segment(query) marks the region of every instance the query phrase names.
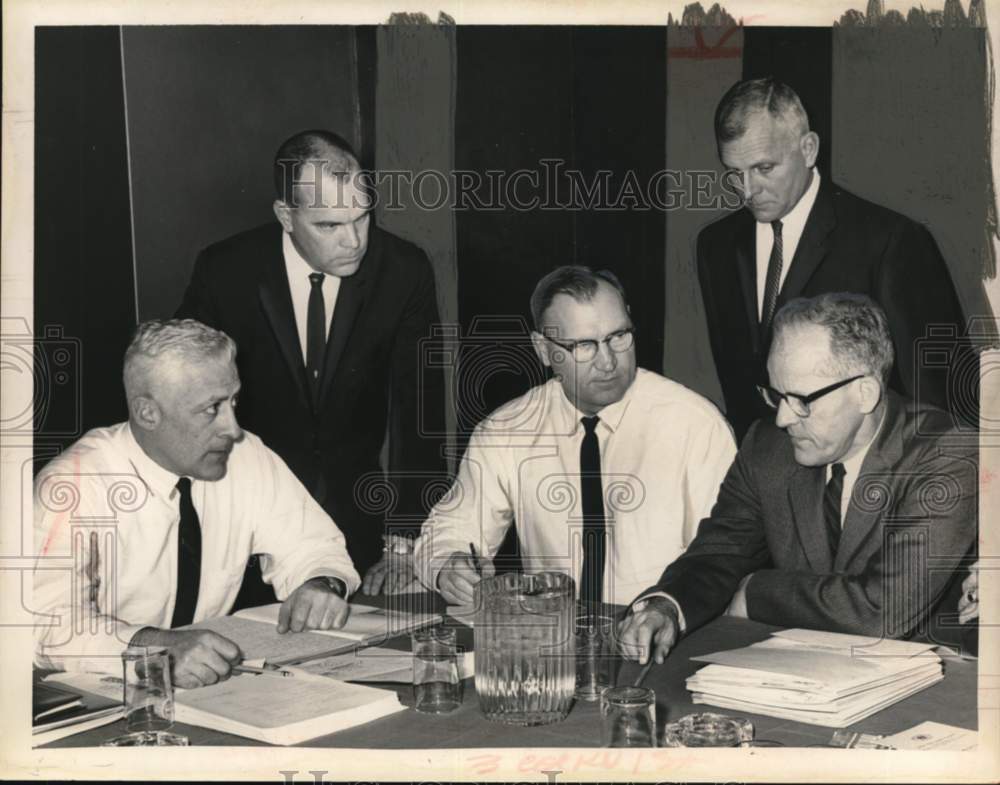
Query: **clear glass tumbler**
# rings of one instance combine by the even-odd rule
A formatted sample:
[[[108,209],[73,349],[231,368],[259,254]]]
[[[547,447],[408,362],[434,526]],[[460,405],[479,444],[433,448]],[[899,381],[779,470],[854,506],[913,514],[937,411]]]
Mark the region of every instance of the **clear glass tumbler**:
[[[105,742],[103,746],[188,746],[188,737],[167,732],[174,724],[174,699],[170,669],[170,655],[165,647],[133,647],[125,650],[121,655],[124,681],[124,720],[127,733]]]
[[[608,688],[601,695],[602,743],[604,747],[657,747],[655,715],[655,692],[648,688],[629,686],[621,686]]]
[[[576,617],[576,684],[575,695],[578,699],[586,701],[595,701],[599,699],[603,690],[613,685],[619,660],[616,653],[614,641],[615,622],[611,616],[584,614]]]
[[[461,684],[458,671],[456,637],[454,629],[434,627],[412,633],[413,685],[416,711],[425,713],[440,714],[452,712],[461,705]]]

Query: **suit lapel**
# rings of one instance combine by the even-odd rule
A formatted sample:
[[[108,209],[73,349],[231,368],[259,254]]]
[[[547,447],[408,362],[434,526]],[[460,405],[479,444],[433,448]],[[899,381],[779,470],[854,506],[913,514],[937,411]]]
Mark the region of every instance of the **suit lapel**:
[[[830,180],[825,178],[821,183],[817,196],[809,215],[785,280],[780,290],[776,305],[778,309],[787,301],[801,295],[806,285],[829,251],[830,236],[836,224],[836,217],[832,198]]]
[[[825,485],[823,467],[809,467],[797,466],[790,479],[788,494],[794,521],[804,553],[813,571],[822,575],[831,571],[832,561],[829,542],[825,528],[822,505]]]
[[[270,256],[264,267],[264,274],[257,288],[262,310],[267,320],[290,373],[295,382],[303,405],[309,408],[310,398],[306,385],[305,370],[284,262],[280,246],[280,233],[277,253]]]
[[[756,276],[755,268],[756,262],[756,249],[755,222],[749,212],[745,209],[740,212],[746,220],[742,220],[735,234],[737,266],[747,320],[754,353],[759,352],[760,344]]]
[[[885,421],[866,455],[851,494],[839,547],[834,566],[837,571],[845,571],[846,566],[864,544],[870,540],[874,531],[886,517],[889,505],[899,489],[888,481],[903,451],[902,427],[905,423],[902,401],[893,392],[888,392]],[[854,500],[862,500],[860,505]]]
[[[369,282],[377,276],[381,255],[379,231],[376,227],[371,226],[369,247],[356,274],[342,279],[333,315],[333,321],[327,343],[318,408],[322,406],[331,386],[337,369],[367,295]]]

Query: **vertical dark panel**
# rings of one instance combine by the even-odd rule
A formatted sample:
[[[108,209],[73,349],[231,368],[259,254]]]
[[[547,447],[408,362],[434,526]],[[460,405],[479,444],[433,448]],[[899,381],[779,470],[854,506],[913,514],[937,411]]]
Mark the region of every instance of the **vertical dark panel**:
[[[529,297],[537,280],[553,267],[573,262],[573,215],[565,210],[517,209],[507,197],[529,198],[540,193],[523,182],[516,194],[497,194],[486,172],[490,170],[508,177],[520,168],[539,172],[541,159],[570,159],[573,153],[573,119],[572,30],[555,27],[469,27],[458,27],[455,169],[469,171],[484,181],[477,191],[486,207],[458,208],[456,220],[459,317],[465,337],[477,326],[479,332],[466,342],[457,392],[459,443],[464,446],[462,435],[491,410],[542,380],[541,366],[536,361],[525,332],[530,322]]]
[[[747,79],[773,76],[793,88],[802,100],[810,120],[811,129],[819,135],[821,142],[817,166],[823,176],[829,176],[833,145],[831,96],[832,74],[832,28],[747,27],[744,31],[744,59],[743,78]]]
[[[575,210],[576,262],[598,268],[609,268],[620,277],[629,295],[633,319],[638,328],[637,359],[640,366],[659,372],[663,371],[665,213],[648,199],[647,186],[665,165],[666,40],[662,27],[573,27],[573,120],[575,164],[589,183],[599,170],[610,170],[609,191],[614,209]],[[631,197],[635,183],[641,190],[638,201]]]
[[[355,28],[355,41],[357,65],[357,88],[359,116],[356,121],[359,125],[356,131],[359,142],[357,151],[362,167],[366,169],[374,169],[376,158],[377,117],[376,110],[377,60],[376,25],[364,25]]]
[[[35,122],[34,333],[40,340],[36,365],[44,386],[35,411],[35,449],[38,456],[46,443],[66,447],[85,429],[124,420],[127,416],[121,378],[121,359],[135,322],[135,306],[128,176],[119,29],[115,27],[40,28],[36,28]]]
[[[258,26],[125,27],[123,39],[134,199],[135,238],[141,319],[172,314],[179,304],[197,252],[208,243],[273,219],[272,161],[275,150],[286,137],[306,128],[329,128],[351,141],[355,136],[357,98],[354,29],[344,26]]]

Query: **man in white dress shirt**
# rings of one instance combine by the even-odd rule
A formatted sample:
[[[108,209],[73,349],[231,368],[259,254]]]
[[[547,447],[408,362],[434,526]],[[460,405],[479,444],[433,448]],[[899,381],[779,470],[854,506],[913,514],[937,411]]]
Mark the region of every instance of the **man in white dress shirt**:
[[[451,491],[435,506],[424,526],[414,552],[419,579],[453,603],[470,603],[480,575],[493,573],[491,561],[511,523],[515,523],[526,571],[562,570],[576,578],[580,599],[588,603],[629,603],[694,537],[696,524],[712,507],[722,479],[736,452],[730,427],[712,403],[677,383],[636,366],[633,327],[621,285],[612,273],[565,265],[546,275],[537,285],[531,301],[536,352],[555,377],[496,410],[475,429]]]
[[[248,556],[261,555],[264,576],[282,601],[278,632],[341,627],[349,614],[346,598],[360,583],[339,529],[275,453],[237,423],[235,411],[240,385],[235,363],[236,345],[228,336],[193,320],[151,321],[140,325],[125,355],[124,378],[130,421],[90,431],[38,473],[34,496],[34,534],[38,556],[33,603],[36,614],[36,664],[43,668],[108,671],[120,669],[118,657],[127,646],[164,646],[170,649],[174,684],[190,688],[226,678],[243,656],[235,643],[211,631],[173,629],[229,612],[239,590]]]

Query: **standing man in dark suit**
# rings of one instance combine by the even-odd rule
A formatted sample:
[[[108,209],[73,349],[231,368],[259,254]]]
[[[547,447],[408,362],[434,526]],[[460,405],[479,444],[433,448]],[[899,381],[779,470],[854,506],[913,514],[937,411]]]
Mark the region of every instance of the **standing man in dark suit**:
[[[440,440],[445,416],[442,372],[421,366],[421,343],[438,319],[433,270],[423,250],[372,225],[372,199],[361,180],[358,160],[345,140],[327,131],[304,131],[283,142],[274,159],[276,197],[273,207],[277,221],[217,242],[200,253],[178,315],[195,318],[228,333],[238,344],[237,362],[243,385],[240,420],[282,458],[343,531],[352,561],[365,577],[364,588],[371,592],[401,588],[414,578],[408,551],[434,498],[424,498],[424,484],[445,472]],[[270,600],[251,567],[237,606]],[[387,495],[399,497],[392,516],[411,525],[384,530],[383,512],[374,501]],[[390,491],[380,483],[380,452],[387,435]]]
[[[852,291],[869,295],[886,311],[894,341],[896,361],[888,381],[893,390],[963,415],[967,421],[978,422],[977,373],[963,373],[967,389],[949,392],[946,373],[921,367],[916,343],[932,325],[960,336],[965,332],[962,311],[946,265],[928,229],[897,213],[854,196],[819,174],[815,166],[820,140],[810,127],[799,97],[788,86],[769,78],[736,83],[722,98],[715,114],[715,131],[719,154],[729,180],[744,199],[744,207],[702,229],[697,242],[697,263],[713,354],[729,418],[739,442],[755,418],[770,414],[755,391],[768,352],[771,316],[788,299],[834,291]],[[952,369],[976,360],[963,345],[952,354]]]
[[[949,426],[949,415],[935,407],[910,401],[885,388],[894,355],[885,313],[864,295],[836,293],[791,301],[777,313],[768,363],[770,386],[761,389],[761,396],[776,413],[773,420],[758,420],[750,429],[722,485],[716,504],[686,552],[667,567],[656,586],[642,594],[623,625],[622,640],[629,654],[645,662],[651,649],[660,663],[679,635],[694,630],[724,612],[783,627],[799,627],[892,638],[929,633],[933,623],[955,612],[955,601],[946,591],[966,576],[956,568],[975,542],[977,525],[977,443]]]

